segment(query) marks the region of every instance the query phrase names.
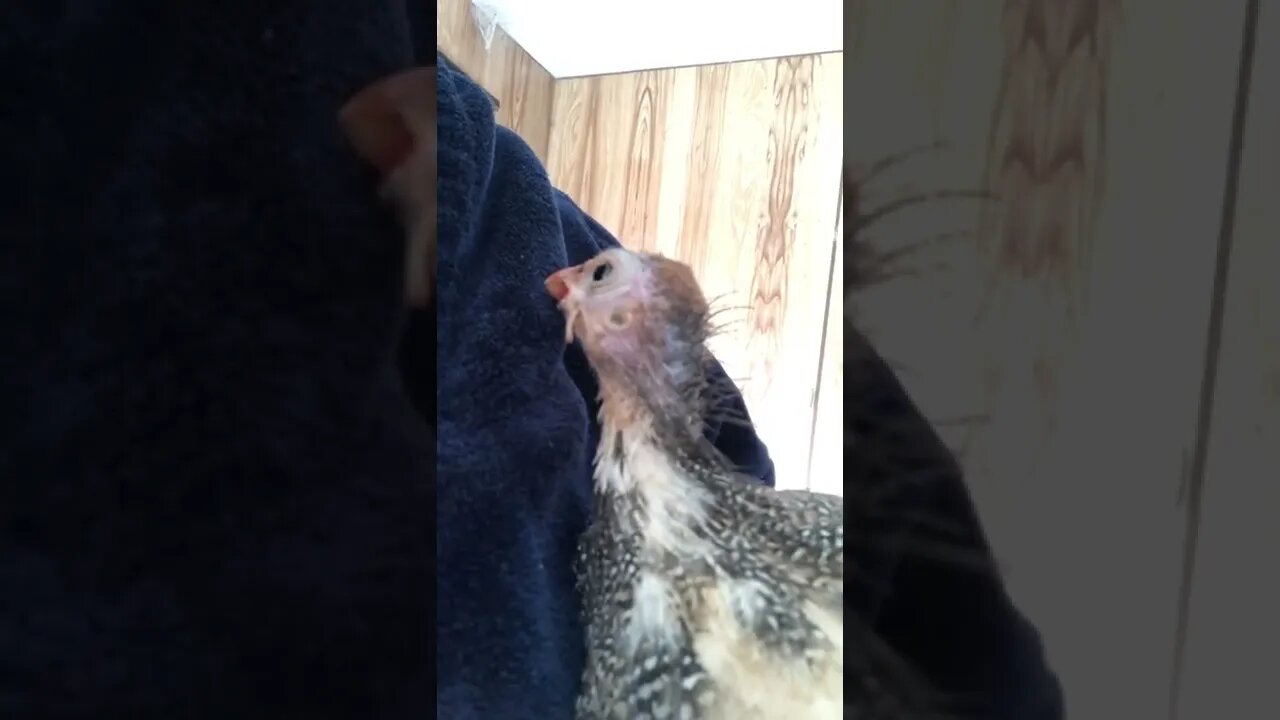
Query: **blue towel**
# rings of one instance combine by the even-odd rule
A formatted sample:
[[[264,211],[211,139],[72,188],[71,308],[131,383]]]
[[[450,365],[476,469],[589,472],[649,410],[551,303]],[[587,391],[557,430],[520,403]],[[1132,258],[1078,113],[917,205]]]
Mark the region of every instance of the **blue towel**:
[[[851,527],[850,564],[855,568],[846,601],[846,614],[869,626],[927,689],[928,701],[944,711],[944,717],[983,720],[1061,720],[1064,715],[1063,695],[1057,679],[1047,665],[1037,632],[1017,610],[1003,586],[957,461],[919,411],[888,366],[855,327],[846,326],[845,432],[855,439],[845,450],[846,523]],[[914,681],[901,687],[919,687]]]
[[[563,345],[564,321],[542,283],[552,271],[584,261],[618,242],[551,185],[540,162],[520,137],[495,124],[492,102],[476,84],[450,68],[442,57],[439,72],[438,432],[438,714],[448,719],[501,718],[540,720],[571,717],[584,656],[571,561],[577,537],[591,519],[591,459],[599,433],[595,420],[596,386],[579,347]],[[773,484],[772,465],[764,446],[749,427],[729,424],[707,428],[709,435],[731,460],[761,481]],[[740,396],[730,400],[736,413],[746,414]]]
[[[402,387],[395,353],[402,330],[402,232],[336,124],[338,108],[356,91],[420,57],[428,38],[411,35],[408,9],[419,0],[126,0],[0,3],[0,137],[0,281],[4,345],[0,366],[0,718],[423,718],[431,715],[430,661],[433,435]]]

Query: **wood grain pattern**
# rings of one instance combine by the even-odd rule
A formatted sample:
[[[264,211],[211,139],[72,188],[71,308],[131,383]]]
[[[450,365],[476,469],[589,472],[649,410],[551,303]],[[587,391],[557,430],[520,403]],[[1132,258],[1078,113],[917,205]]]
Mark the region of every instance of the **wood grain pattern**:
[[[490,47],[486,50],[473,16],[471,0],[437,0],[437,44],[439,49],[462,70],[499,100],[498,122],[519,134],[545,163],[547,157],[555,79],[500,28],[495,29]]]
[[[659,252],[691,263],[704,288],[731,323],[713,348],[743,389],[749,409],[776,462],[780,487],[804,487],[812,442],[818,370],[842,157],[843,58],[838,54],[562,80],[557,84],[548,168],[553,181],[629,247]],[[821,458],[841,451],[818,449]]]
[[[897,207],[863,228],[865,239],[887,253],[918,243],[909,274],[859,294],[854,310],[867,334],[898,371],[915,400],[960,453],[976,503],[1016,601],[1042,633],[1050,661],[1064,684],[1070,718],[1167,717],[1185,522],[1179,494],[1195,433],[1244,0],[1207,4],[1192,0],[1129,0],[1119,13],[1103,2],[928,3],[863,0],[847,12],[858,24],[848,65],[850,94],[860,111],[850,118],[852,176],[866,176],[874,162],[898,150],[944,141],[877,174],[856,193],[864,208]],[[1000,197],[984,200],[973,197],[989,189]],[[896,205],[896,199],[916,195],[921,201]]]
[[[1213,407],[1203,491],[1178,716],[1179,720],[1209,720],[1243,714],[1265,715],[1275,705],[1275,683],[1280,674],[1280,585],[1274,582],[1275,550],[1280,539],[1276,518],[1280,510],[1280,310],[1280,285],[1275,281],[1280,265],[1280,138],[1280,6],[1261,1],[1241,161]]]
[[[1060,365],[1076,335],[1085,300],[1084,289],[1106,177],[1106,137],[1108,64],[1119,17],[1116,0],[1086,0],[1064,3],[1053,0],[1011,0],[1004,3],[1002,25],[1004,56],[1000,70],[1001,83],[992,113],[984,188],[1000,196],[1001,202],[985,204],[977,236],[984,292],[977,316],[980,325],[1007,330],[1004,322],[992,322],[985,315],[1017,307],[1020,317],[1034,319],[1023,326],[1017,344],[1006,347],[1002,357],[984,372],[985,392],[990,396],[1002,391],[1004,369],[1013,363],[1031,368],[1041,410],[1039,435],[1048,437],[1058,401]],[[1022,350],[1024,358],[1008,357],[1014,348]]]

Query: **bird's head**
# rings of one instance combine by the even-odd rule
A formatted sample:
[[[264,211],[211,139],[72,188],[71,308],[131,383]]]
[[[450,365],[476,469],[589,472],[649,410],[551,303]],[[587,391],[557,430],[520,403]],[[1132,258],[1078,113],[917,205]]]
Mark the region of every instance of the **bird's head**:
[[[436,70],[433,65],[401,71],[377,81],[357,93],[341,108],[338,121],[357,153],[383,176],[383,193],[399,208],[407,233],[405,272],[405,300],[411,307],[427,308],[432,300],[436,261],[436,176],[437,172],[436,115]]]
[[[604,251],[582,264],[557,271],[546,279],[546,289],[557,301],[566,319],[566,343],[578,338],[599,380],[606,414],[612,411],[620,416],[609,418],[619,423],[644,419],[655,422],[700,423],[709,352],[705,346],[710,332],[708,304],[688,265],[656,255],[616,248]]]

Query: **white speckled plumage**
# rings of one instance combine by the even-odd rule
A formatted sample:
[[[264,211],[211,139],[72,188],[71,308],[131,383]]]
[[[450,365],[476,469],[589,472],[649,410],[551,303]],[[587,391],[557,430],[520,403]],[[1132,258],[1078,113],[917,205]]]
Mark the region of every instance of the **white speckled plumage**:
[[[576,716],[581,720],[685,719],[690,720],[820,720],[843,717],[843,499],[800,492],[777,492],[738,475],[701,434],[706,410],[707,305],[686,266],[658,257],[612,249],[583,265],[552,275],[547,286],[565,311],[568,337],[579,337],[600,381],[602,437],[595,462],[596,520],[581,539],[577,567],[583,599],[588,658]]]

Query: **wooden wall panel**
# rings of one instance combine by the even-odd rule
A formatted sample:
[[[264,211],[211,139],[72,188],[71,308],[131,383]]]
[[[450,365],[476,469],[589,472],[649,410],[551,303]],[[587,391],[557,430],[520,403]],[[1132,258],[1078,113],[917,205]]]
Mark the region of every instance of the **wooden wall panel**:
[[[831,273],[825,313],[825,329],[820,359],[819,382],[817,390],[808,474],[810,490],[843,496],[844,480],[844,415],[843,411],[844,383],[844,262],[844,203],[840,202],[835,231]]]
[[[942,141],[948,144],[911,155],[860,185],[850,215],[866,239],[887,251],[918,245],[906,266],[915,272],[856,297],[860,322],[946,439],[960,451],[973,494],[1015,600],[1039,628],[1066,692],[1070,719],[1167,717],[1184,533],[1183,483],[1195,433],[1244,1],[1155,0],[1058,2],[1037,0],[973,3],[865,0],[849,5],[850,145],[857,176],[894,151]],[[923,199],[877,219],[874,211],[917,192]]]
[[[545,163],[547,158],[552,104],[555,82],[554,78],[534,60],[499,27],[494,30],[491,46],[486,50],[472,13],[471,0],[437,0],[437,46],[444,54],[499,101],[498,122],[519,134]]]
[[[843,109],[843,61],[840,54],[814,56],[563,80],[557,83],[548,167],[552,180],[629,247],[658,251],[690,263],[730,324],[714,347],[732,376],[742,383],[750,411],[777,464],[780,487],[805,487],[814,418],[814,407],[841,169]]]
[[[1280,209],[1276,202],[1280,195],[1280,6],[1260,1],[1252,77],[1229,262],[1211,425],[1200,507],[1200,518],[1178,716],[1179,720],[1213,720],[1234,716],[1265,716],[1275,704],[1275,684],[1280,675],[1280,585],[1276,581],[1276,549],[1280,544],[1280,333]]]

